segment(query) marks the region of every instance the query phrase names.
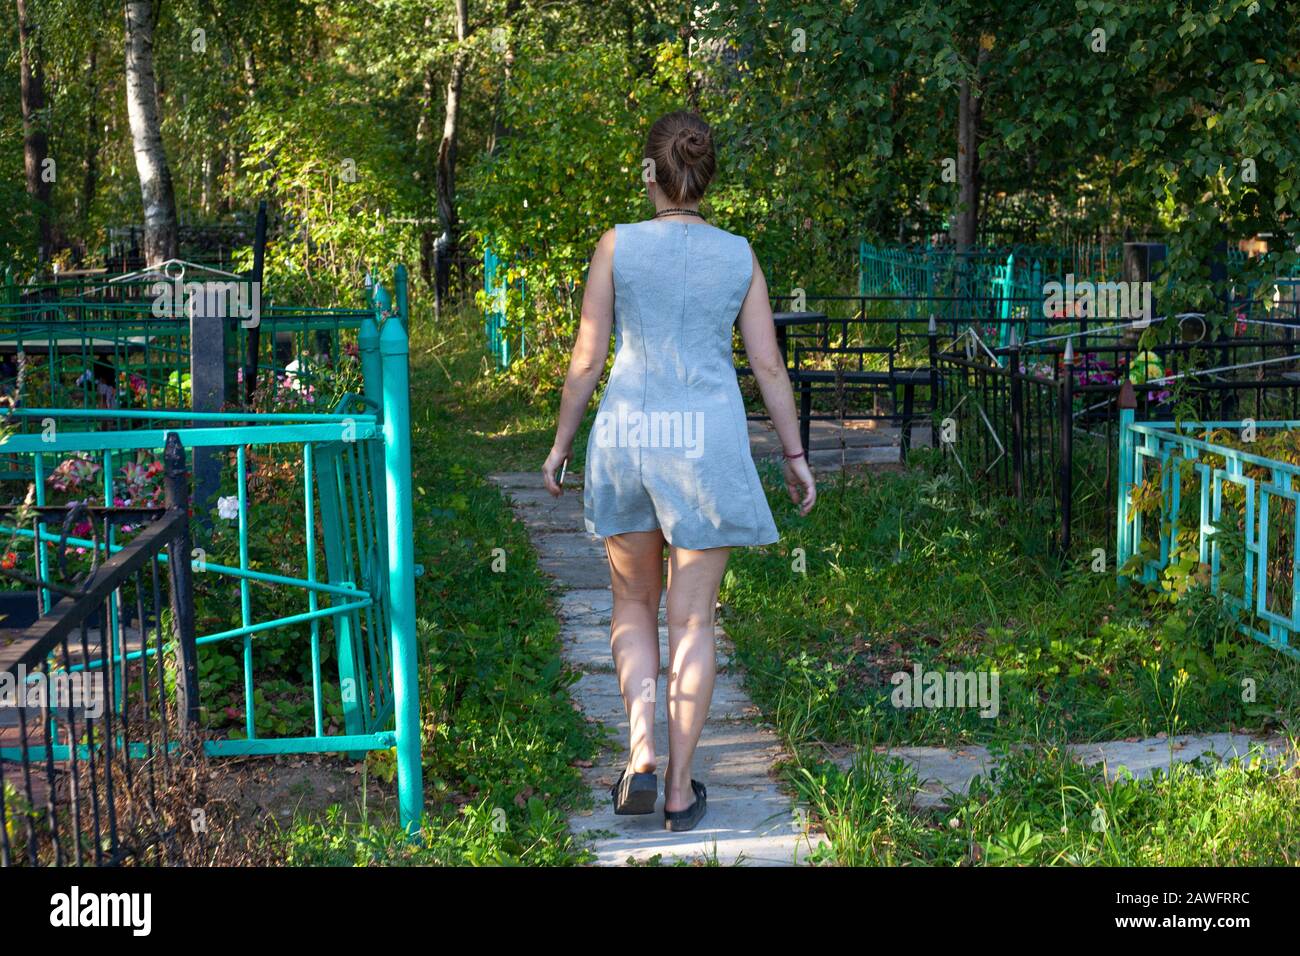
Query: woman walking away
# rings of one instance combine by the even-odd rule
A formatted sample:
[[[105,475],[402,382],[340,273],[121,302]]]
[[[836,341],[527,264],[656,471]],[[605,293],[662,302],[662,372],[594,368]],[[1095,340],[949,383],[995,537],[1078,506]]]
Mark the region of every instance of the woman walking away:
[[[668,749],[663,810],[667,830],[691,830],[706,813],[706,787],[691,776],[692,760],[708,713],[715,677],[714,610],[731,547],[773,544],[779,537],[749,450],[746,419],[732,358],[732,328],[738,321],[743,343],[772,423],[783,444],[785,486],[803,516],[815,505],[815,484],[801,442],[790,383],[777,343],[764,275],[747,240],[705,222],[698,207],[716,168],[711,128],[696,114],[674,111],[653,124],[645,148],[650,174],[646,193],[656,212],[646,221],[616,225],[600,238],[591,261],[578,332],[561,400],[554,444],[541,471],[552,496],[562,493],[557,477],[570,457],[575,434],[604,369],[612,326],[616,355],[587,445],[584,508],[586,529],[605,539],[613,596],[611,649],[630,725],[628,763],[611,791],[617,814],[653,813],[657,801],[655,703],[660,667],[658,617],[667,544]]]

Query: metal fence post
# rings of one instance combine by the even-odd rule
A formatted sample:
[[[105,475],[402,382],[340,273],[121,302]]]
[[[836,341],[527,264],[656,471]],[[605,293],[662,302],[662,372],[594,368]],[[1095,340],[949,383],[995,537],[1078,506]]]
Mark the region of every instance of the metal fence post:
[[[180,732],[184,736],[197,728],[200,716],[191,553],[191,540],[189,530],[189,494],[185,452],[177,432],[168,432],[164,449],[164,498],[168,516],[179,515],[179,520],[167,545],[170,582],[170,602],[178,679],[176,683],[177,712]]]
[[[940,411],[938,357],[938,343],[937,324],[935,314],[931,312],[929,318],[927,337],[928,341],[931,408],[931,448],[939,447],[938,434],[938,424],[936,417]]]
[[[380,328],[378,315],[368,313],[360,320],[358,334],[358,350],[363,378],[363,395],[373,403],[376,411],[382,408],[383,397],[382,382],[383,364],[380,355]]]
[[[1011,329],[1009,363],[1010,383],[1012,459],[1013,491],[1018,501],[1023,499],[1023,472],[1024,450],[1023,425],[1023,384],[1021,378],[1021,348],[1014,325]]]
[[[380,329],[380,351],[382,360],[383,428],[385,451],[386,491],[388,503],[387,522],[389,548],[388,595],[390,603],[391,649],[400,817],[402,825],[413,834],[418,827],[423,811],[423,804],[415,595],[408,351],[408,336],[401,322],[388,319]]]
[[[1074,357],[1072,340],[1067,339],[1063,359],[1063,373],[1061,387],[1061,406],[1060,417],[1061,439],[1060,488],[1061,520],[1060,550],[1063,555],[1068,552],[1071,544],[1072,494],[1073,477],[1072,458],[1073,428],[1073,389]]]
[[[903,385],[904,394],[902,415],[899,426],[900,430],[900,464],[906,465],[911,444],[912,427],[913,423],[915,384],[913,380],[909,378]],[[895,397],[891,393],[891,398]]]
[[[1134,455],[1132,426],[1135,418],[1136,396],[1132,384],[1126,380],[1122,385],[1117,400],[1119,412],[1118,420],[1117,479],[1116,570],[1117,582],[1122,585],[1127,579],[1120,571],[1132,555],[1129,543],[1128,515],[1129,507],[1129,494],[1134,478],[1132,471]]]
[[[398,264],[394,270],[394,297],[395,307],[403,325],[406,329],[409,337],[409,318],[408,273],[404,264]]]
[[[380,318],[377,311],[362,317],[358,334],[358,348],[363,377],[363,394],[370,404],[370,410],[382,417],[384,397],[383,390],[383,363],[380,353]],[[370,461],[372,492],[374,496],[376,515],[387,515],[387,498],[383,470],[382,451],[373,448]],[[386,562],[388,558],[386,528],[382,521],[377,521],[377,532],[380,539],[380,558]]]
[[[810,456],[811,452],[810,448],[811,406],[812,395],[811,390],[811,383],[803,379],[800,371],[795,369],[795,379],[800,391],[800,430],[801,444],[805,452]]]
[[[376,281],[372,290],[371,303],[378,312],[386,315],[390,313],[392,309],[392,298],[382,282]]]
[[[383,361],[380,357],[380,318],[377,311],[364,317],[356,334],[356,349],[361,357],[361,392],[371,404],[370,409],[377,415],[383,415]],[[374,462],[373,482],[374,486],[374,512],[385,516],[389,511],[386,504],[387,498],[380,473],[380,462]]]
[[[259,204],[256,220],[253,250],[253,264],[249,279],[252,284],[251,293],[256,322],[247,329],[246,342],[247,346],[246,363],[244,367],[245,390],[244,401],[247,406],[251,406],[257,384],[260,350],[261,293],[264,280],[264,266],[267,226],[267,202],[264,198]]]

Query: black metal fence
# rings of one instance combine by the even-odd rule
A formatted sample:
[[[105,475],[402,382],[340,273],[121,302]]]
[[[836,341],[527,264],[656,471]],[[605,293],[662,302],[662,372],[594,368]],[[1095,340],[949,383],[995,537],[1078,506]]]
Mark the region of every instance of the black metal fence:
[[[861,421],[886,423],[900,429],[900,460],[905,461],[915,426],[929,424],[934,408],[930,363],[931,341],[936,334],[928,318],[910,314],[919,310],[926,298],[876,295],[829,295],[773,298],[773,303],[797,305],[804,311],[779,311],[774,314],[778,344],[799,403],[800,427],[804,447],[809,447],[812,421]],[[745,383],[752,375],[738,335],[735,344],[735,363],[745,396],[748,417],[756,421],[767,418],[757,391]],[[955,337],[962,323],[941,321],[936,325]],[[813,305],[820,311],[805,311]]]
[[[979,485],[996,488],[1021,500],[1036,499],[1047,501],[1052,511],[1052,541],[1061,552],[1069,549],[1071,540],[1075,478],[1073,466],[1073,376],[1068,373],[1056,380],[1025,371],[1014,350],[1007,360],[999,357],[974,334],[967,333],[933,355],[932,367],[935,381],[935,441],[965,478]]]
[[[1235,321],[1213,327],[1206,315],[1185,314],[1134,322],[1081,315],[1044,318],[1042,297],[962,299],[960,308],[943,296],[840,295],[773,298],[778,308],[789,303],[802,311],[775,312],[778,343],[799,402],[803,446],[808,448],[812,421],[881,421],[897,426],[900,457],[905,462],[914,425],[930,424],[932,444],[943,449],[955,470],[984,488],[1050,506],[1052,545],[1068,550],[1079,518],[1094,526],[1108,526],[1115,508],[1110,486],[1119,390],[1127,382],[1137,391],[1141,418],[1171,418],[1182,412],[1204,420],[1300,418],[1300,323],[1290,299],[1269,310],[1245,301],[1228,306]],[[760,397],[745,379],[752,375],[737,336],[736,364],[750,419],[765,418]]]
[[[1139,402],[1138,413],[1141,418],[1170,417],[1180,402],[1199,418],[1227,420],[1251,416],[1296,417],[1300,403],[1300,321],[1243,322],[1213,333],[1205,315],[1187,314],[1153,320],[1154,336],[1143,335],[1144,329],[1129,323],[1106,329],[1082,330],[1025,341],[1014,349],[1021,363],[1059,377],[1067,352],[1072,353],[1078,422],[1086,425],[1114,420],[1115,399],[1125,380],[1134,386]],[[1011,357],[1012,347],[994,348],[999,355]]]
[[[6,568],[10,581],[29,588],[38,618],[26,629],[0,631],[0,673],[9,692],[0,705],[0,865],[76,865],[167,864],[179,861],[181,839],[203,842],[202,809],[174,806],[173,785],[196,750],[198,695],[185,457],[178,437],[172,434],[165,449],[165,506],[161,508],[85,508],[65,517],[92,522],[99,545],[90,551],[90,570],[68,575],[35,577]],[[45,544],[60,561],[67,549],[49,532]],[[106,546],[111,534],[131,536],[118,550]],[[31,515],[31,527],[39,534],[38,516],[48,523],[53,514]]]
[[[1108,527],[1113,518],[1112,461],[1121,388],[1131,387],[1136,395],[1141,419],[1168,420],[1183,416],[1204,420],[1297,418],[1300,413],[1300,325],[1290,321],[1241,321],[1212,335],[1206,316],[1185,314],[1150,321],[1087,326],[1086,320],[1073,322],[1074,330],[1022,342],[1014,330],[1009,345],[991,346],[970,330],[935,355],[936,427],[940,445],[963,475],[1008,495],[1049,501],[1053,512],[1053,541],[1062,551],[1070,547],[1074,521],[1081,516],[1096,527]],[[1086,466],[1076,469],[1075,461],[1086,444]]]

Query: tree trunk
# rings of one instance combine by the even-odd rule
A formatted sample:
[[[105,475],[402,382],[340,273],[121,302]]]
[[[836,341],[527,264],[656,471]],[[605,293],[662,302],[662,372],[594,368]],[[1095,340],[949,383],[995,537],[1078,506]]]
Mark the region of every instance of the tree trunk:
[[[987,57],[987,51],[981,49],[977,57],[974,76],[964,77],[959,88],[957,175],[959,188],[959,208],[954,230],[954,240],[958,252],[965,252],[975,245],[978,234],[981,192],[978,153],[982,112],[982,98],[975,86]]]
[[[433,114],[435,103],[436,77],[433,66],[430,62],[423,69],[421,106],[416,128],[417,164],[416,175],[420,182],[424,193],[428,195],[430,179],[436,180],[436,160],[431,154],[430,144],[432,140]],[[433,285],[435,237],[431,221],[427,219],[420,224],[420,275],[426,287]],[[431,34],[433,29],[432,17],[425,15],[424,24],[425,34]]]
[[[512,38],[507,38],[502,52],[502,79],[494,102],[493,131],[488,154],[495,156],[502,141],[510,135],[512,131],[502,118],[515,60],[515,50]],[[505,11],[504,23],[513,28],[514,19],[521,7],[521,0],[508,0]]]
[[[27,0],[17,0],[20,55],[20,82],[25,174],[27,191],[37,205],[40,262],[48,261],[53,251],[52,184],[45,176],[45,162],[48,156],[48,141],[45,129],[43,73],[38,40],[34,27],[27,15]]]
[[[684,95],[686,108],[693,111],[699,111],[699,99],[698,78],[692,64],[692,42],[694,33],[692,20],[693,4],[685,4],[682,9],[677,33],[681,43],[681,51],[685,67],[685,86]]]
[[[141,188],[144,218],[144,256],[147,264],[151,265],[178,256],[178,236],[176,206],[171,175],[164,151],[160,128],[161,122],[153,60],[154,4],[149,0],[129,0],[125,6],[125,52],[127,109],[137,170]]]
[[[200,205],[204,217],[210,216],[216,193],[216,169],[219,158],[209,151],[203,157],[201,169],[201,182]]]
[[[81,199],[82,203],[81,216],[83,227],[88,225],[97,189],[99,170],[99,146],[102,133],[99,129],[98,100],[99,89],[97,71],[98,37],[92,42],[88,67],[91,87],[86,128],[87,140],[84,161],[84,170]]]
[[[455,204],[455,177],[459,102],[468,55],[466,41],[469,32],[468,25],[467,0],[456,0],[457,29],[457,42],[447,86],[443,132],[437,155],[436,193],[438,214],[444,230],[435,247],[435,314],[441,316],[442,302],[449,292],[451,264],[458,248],[459,228]]]

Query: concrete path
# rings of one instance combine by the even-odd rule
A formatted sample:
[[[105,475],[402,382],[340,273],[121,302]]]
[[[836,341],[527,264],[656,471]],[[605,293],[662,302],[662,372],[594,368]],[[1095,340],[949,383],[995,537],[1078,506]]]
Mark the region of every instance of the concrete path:
[[[823,836],[805,833],[802,816],[778,787],[770,770],[785,755],[774,732],[757,722],[758,712],[745,694],[724,634],[719,630],[719,670],[710,715],[696,753],[694,775],[708,787],[708,813],[696,830],[675,834],[662,829],[662,784],[668,751],[664,683],[660,682],[656,715],[656,745],[661,793],[655,814],[615,817],[609,792],[625,761],[628,724],[608,649],[612,599],[603,544],[583,529],[581,490],[574,475],[566,479],[566,494],[555,500],[541,487],[538,472],[494,475],[490,478],[510,496],[516,516],[527,526],[543,571],[555,578],[565,661],[583,674],[572,690],[574,699],[586,716],[600,722],[611,734],[614,747],[605,749],[583,776],[591,789],[595,810],[573,816],[569,826],[576,835],[587,838],[599,865],[615,865],[645,861],[761,865],[789,865],[803,861]],[[667,662],[667,631],[660,606],[661,661]]]
[[[1171,741],[1165,736],[1068,745],[1066,749],[1077,759],[1086,765],[1102,764],[1109,778],[1115,779],[1125,772],[1137,779],[1149,777],[1157,770],[1167,771],[1173,763],[1188,763],[1204,758],[1210,763],[1230,761],[1238,757],[1247,765],[1260,758],[1276,758],[1288,752],[1286,742],[1281,738],[1257,739],[1243,734],[1218,733],[1202,735],[1178,735]],[[946,805],[952,795],[965,794],[976,776],[988,776],[997,761],[986,747],[972,745],[958,748],[920,747],[876,748],[876,752],[899,758],[916,772],[920,788],[913,796],[914,806],[929,808]],[[853,761],[853,754],[843,754],[836,761],[846,769]]]

